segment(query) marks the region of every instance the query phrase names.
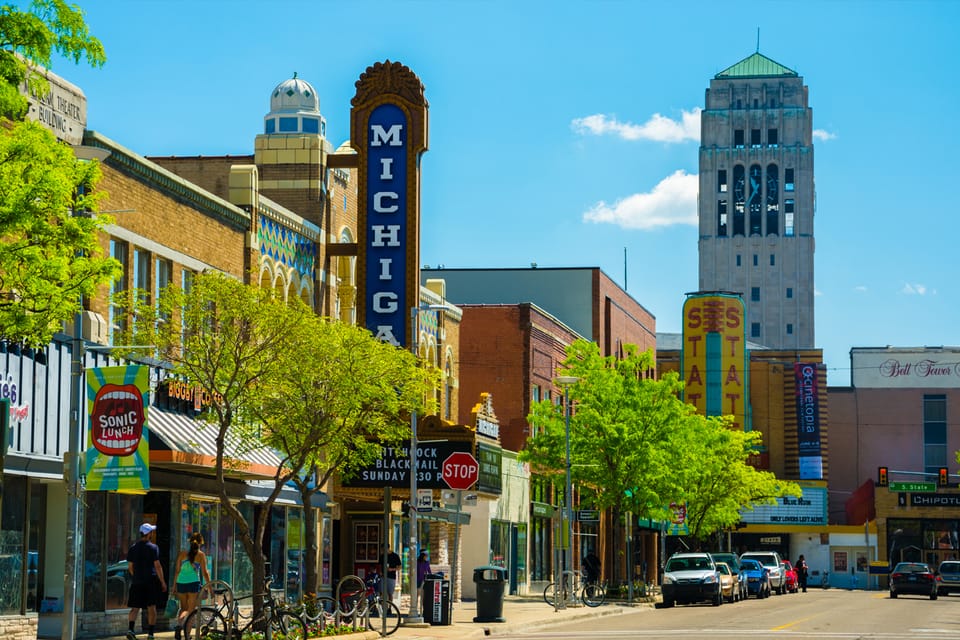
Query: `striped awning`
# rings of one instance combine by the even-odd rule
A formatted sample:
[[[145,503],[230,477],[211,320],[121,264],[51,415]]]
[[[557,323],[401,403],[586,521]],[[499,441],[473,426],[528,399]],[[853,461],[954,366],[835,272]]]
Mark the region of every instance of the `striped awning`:
[[[148,411],[147,424],[151,438],[150,447],[150,464],[170,468],[204,468],[209,471],[215,467],[217,454],[216,437],[218,430],[216,425],[194,419],[188,416],[151,406]],[[273,478],[282,461],[275,451],[266,447],[238,450],[235,443],[229,443],[229,437],[225,452],[224,471],[228,476],[238,478]]]

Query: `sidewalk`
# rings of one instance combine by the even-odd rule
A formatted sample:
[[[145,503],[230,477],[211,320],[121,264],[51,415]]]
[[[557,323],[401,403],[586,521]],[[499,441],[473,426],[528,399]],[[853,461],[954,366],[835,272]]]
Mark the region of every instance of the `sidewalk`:
[[[546,604],[542,598],[507,596],[504,600],[502,616],[506,621],[502,623],[486,622],[474,622],[473,618],[477,615],[477,601],[456,602],[453,607],[452,623],[448,625],[426,625],[422,627],[407,627],[402,625],[390,638],[406,640],[436,640],[451,639],[464,640],[534,630],[562,624],[574,620],[582,620],[626,613],[640,609],[653,607],[653,603],[635,603],[631,605],[620,602],[608,603],[596,608],[580,606],[554,611],[553,607]],[[158,631],[155,636],[157,640],[173,640],[173,631]],[[378,633],[348,635],[351,640],[369,638],[380,638]],[[141,633],[138,625],[138,640],[146,640],[146,635]],[[124,636],[117,636],[110,640],[125,640]]]

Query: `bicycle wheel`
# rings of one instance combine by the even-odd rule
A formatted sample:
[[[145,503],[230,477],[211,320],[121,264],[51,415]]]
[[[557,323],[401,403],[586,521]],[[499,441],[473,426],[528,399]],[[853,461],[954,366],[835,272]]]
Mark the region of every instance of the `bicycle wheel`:
[[[543,596],[544,600],[548,605],[553,606],[555,605],[555,595],[557,591],[556,583],[550,583],[544,590]],[[565,584],[559,595],[559,603],[562,604],[566,602],[568,593]]]
[[[285,610],[280,610],[275,612],[271,619],[271,636],[273,640],[307,640],[307,629],[304,621],[293,612]]]
[[[321,632],[329,625],[334,624],[337,610],[336,601],[332,598],[323,596],[316,598],[305,604],[303,608],[302,618],[308,629],[309,633],[317,626]]]
[[[202,607],[191,612],[184,621],[184,637],[188,640],[227,640],[227,623],[218,609],[210,607]]]
[[[357,611],[359,605],[365,601],[366,591],[366,585],[361,578],[354,576],[346,576],[338,584],[337,588],[338,608],[341,618],[352,618]]]
[[[373,631],[380,632],[384,627],[384,621],[383,616],[386,616],[386,635],[390,635],[398,629],[400,622],[400,611],[395,603],[388,601],[379,601],[372,604],[370,608],[370,613],[368,621],[368,627]]]
[[[584,604],[590,607],[596,607],[602,605],[605,599],[605,590],[602,585],[592,583],[584,586],[581,596],[581,598]]]

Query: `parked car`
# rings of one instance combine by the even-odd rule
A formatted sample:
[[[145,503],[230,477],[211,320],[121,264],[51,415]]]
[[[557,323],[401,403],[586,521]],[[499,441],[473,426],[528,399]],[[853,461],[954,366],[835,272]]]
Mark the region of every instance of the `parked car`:
[[[745,559],[750,559],[757,560],[768,569],[771,589],[779,595],[785,592],[785,579],[781,565],[782,559],[777,551],[755,551],[745,553],[740,556],[741,562]]]
[[[939,582],[937,577],[927,563],[901,562],[896,565],[890,575],[889,583],[890,598],[896,598],[901,594],[927,595],[932,600],[936,600],[938,596]]]
[[[728,602],[734,603],[740,601],[740,592],[739,575],[733,572],[725,562],[716,562],[716,567],[720,574],[721,590],[724,599]]]
[[[757,560],[746,558],[748,559],[741,559],[741,573],[746,576],[748,594],[762,599],[770,596],[772,590],[769,579],[769,570]]]
[[[952,560],[940,562],[937,572],[939,578],[938,595],[948,595],[952,592],[960,592],[960,561]]]
[[[710,554],[715,563],[722,562],[726,563],[733,573],[737,574],[738,578],[738,582],[740,589],[740,599],[742,600],[748,597],[747,583],[746,576],[741,572],[739,557],[736,553],[730,552],[719,552]]]
[[[672,607],[676,602],[687,603],[709,601],[715,606],[722,604],[723,598],[721,589],[720,574],[709,553],[674,553],[666,563],[662,587],[662,598],[664,607]]]
[[[792,565],[789,560],[784,560],[781,565],[782,570],[785,578],[784,586],[786,593],[796,593],[799,589],[799,585],[798,574]]]

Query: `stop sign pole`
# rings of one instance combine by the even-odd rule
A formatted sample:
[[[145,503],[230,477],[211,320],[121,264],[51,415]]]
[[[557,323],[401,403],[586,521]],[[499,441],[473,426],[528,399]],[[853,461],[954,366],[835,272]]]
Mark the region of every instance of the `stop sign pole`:
[[[474,457],[469,452],[453,452],[444,462],[441,468],[442,477],[449,487],[456,490],[457,496],[456,519],[453,560],[452,567],[452,586],[450,604],[452,609],[453,594],[459,581],[459,545],[461,522],[462,495],[464,490],[469,489],[479,478],[479,465]]]

